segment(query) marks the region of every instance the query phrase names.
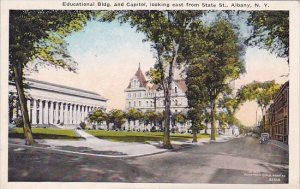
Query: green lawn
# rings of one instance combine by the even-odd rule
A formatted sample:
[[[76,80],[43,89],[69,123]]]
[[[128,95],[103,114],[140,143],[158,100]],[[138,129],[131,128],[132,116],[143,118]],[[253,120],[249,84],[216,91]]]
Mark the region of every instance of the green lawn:
[[[34,139],[73,139],[77,140],[81,138],[76,135],[74,131],[70,130],[57,129],[39,128],[32,128],[32,131]],[[10,130],[9,131],[9,137],[14,138],[24,138],[23,129],[24,128],[14,128]]]
[[[118,131],[114,131],[94,130],[86,130],[86,132],[95,136],[101,139],[105,139],[114,141],[127,142],[137,142],[156,141],[161,141],[163,136],[163,132],[144,132],[146,133],[140,132],[134,132]],[[187,141],[192,139],[192,134],[171,134],[171,140],[176,141]],[[208,135],[202,134],[198,134],[198,139],[203,138],[207,138],[210,136]]]

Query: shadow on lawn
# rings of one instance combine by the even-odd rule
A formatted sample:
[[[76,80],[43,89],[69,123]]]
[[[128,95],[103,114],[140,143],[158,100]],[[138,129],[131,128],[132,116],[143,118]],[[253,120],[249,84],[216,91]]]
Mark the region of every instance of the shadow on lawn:
[[[78,140],[83,140],[84,138],[76,136],[69,136],[63,135],[47,134],[34,134],[33,132],[33,138],[36,139],[61,139]],[[12,138],[19,138],[24,139],[24,134],[22,133],[9,133],[9,137]]]

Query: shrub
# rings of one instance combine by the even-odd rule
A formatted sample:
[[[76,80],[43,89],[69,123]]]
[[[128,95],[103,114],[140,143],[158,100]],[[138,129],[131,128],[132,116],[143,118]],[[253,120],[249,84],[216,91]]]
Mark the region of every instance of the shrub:
[[[84,129],[86,128],[86,123],[85,122],[81,122],[80,125],[81,128]]]
[[[22,128],[24,123],[23,120],[23,118],[21,117],[17,117],[19,118],[15,118],[14,121],[16,125],[16,127],[18,127]]]
[[[153,126],[152,125],[150,132],[156,132],[156,128]]]

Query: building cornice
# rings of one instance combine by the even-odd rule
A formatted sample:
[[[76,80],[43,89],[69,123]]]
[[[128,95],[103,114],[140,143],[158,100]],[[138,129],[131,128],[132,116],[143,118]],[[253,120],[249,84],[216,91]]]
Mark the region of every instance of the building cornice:
[[[58,84],[56,84],[48,82],[36,80],[37,79],[26,78],[26,80],[25,81],[28,86],[28,89],[36,89],[59,93],[68,95],[80,97],[87,98],[95,100],[107,101],[108,99],[105,98],[99,94],[89,91],[71,87]],[[10,85],[15,85],[14,82],[10,81],[9,82]]]

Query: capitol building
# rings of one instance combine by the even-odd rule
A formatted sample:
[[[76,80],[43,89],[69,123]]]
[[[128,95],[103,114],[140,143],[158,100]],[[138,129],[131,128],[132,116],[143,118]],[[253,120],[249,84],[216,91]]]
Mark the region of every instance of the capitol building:
[[[24,91],[27,99],[27,105],[29,116],[32,126],[62,126],[68,128],[73,128],[77,126],[82,122],[84,122],[89,113],[97,109],[101,109],[105,111],[107,107],[107,99],[99,94],[89,91],[52,83],[33,79],[27,78],[26,83],[29,87]],[[10,125],[13,125],[16,118],[21,117],[21,112],[15,85],[11,80],[9,83],[9,118],[8,120]]]
[[[158,86],[147,81],[139,65],[139,66],[136,72],[130,80],[128,85],[126,89],[124,90],[125,94],[125,112],[132,108],[145,112],[148,111],[162,112],[165,108],[165,103],[163,90],[158,88]],[[184,79],[180,79],[178,80],[174,80],[172,84],[171,99],[171,114],[180,112],[187,113],[188,107],[188,102],[185,93],[187,89]],[[151,125],[146,125],[146,126],[141,123],[136,124],[135,121],[131,121],[125,124],[125,130],[150,130]],[[176,123],[176,125],[171,125],[171,128],[173,128],[178,132],[187,132],[190,127],[190,122],[186,122],[185,124]],[[156,129],[159,129],[156,124]]]
[[[139,66],[135,74],[130,80],[128,85],[124,92],[125,92],[125,111],[131,108],[135,108],[144,112],[149,111],[158,111],[160,112],[164,110],[165,104],[163,90],[158,90],[158,86],[154,84],[149,83],[145,78],[144,74]],[[188,102],[185,93],[187,89],[184,79],[176,80],[172,83],[171,102],[171,113],[178,112],[186,112],[188,108]]]

